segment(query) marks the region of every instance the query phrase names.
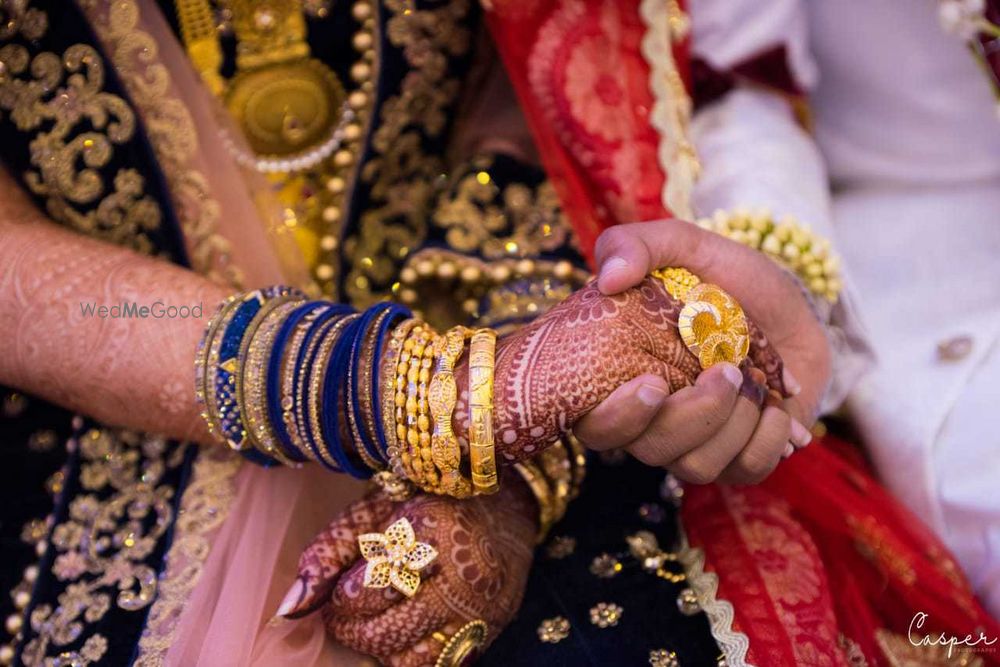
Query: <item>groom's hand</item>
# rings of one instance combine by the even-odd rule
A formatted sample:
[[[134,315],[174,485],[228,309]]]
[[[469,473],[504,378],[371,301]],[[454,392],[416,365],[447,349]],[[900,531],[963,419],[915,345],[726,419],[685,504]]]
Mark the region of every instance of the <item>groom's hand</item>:
[[[784,361],[783,387],[772,387],[792,396],[781,405],[757,406],[748,373],[723,363],[702,374],[695,385],[668,396],[663,381],[655,376],[640,376],[617,390],[575,426],[575,433],[595,450],[623,446],[644,462],[669,468],[680,477],[700,484],[718,478],[734,482],[757,482],[768,475],[791,446],[805,446],[810,437],[805,425],[811,424],[830,375],[831,356],[826,336],[795,279],[762,254],[684,221],[670,220],[617,226],[605,232],[597,242],[598,286],[604,294],[616,294],[637,284],[652,270],[670,265],[687,268],[707,282],[717,284],[735,297]]]

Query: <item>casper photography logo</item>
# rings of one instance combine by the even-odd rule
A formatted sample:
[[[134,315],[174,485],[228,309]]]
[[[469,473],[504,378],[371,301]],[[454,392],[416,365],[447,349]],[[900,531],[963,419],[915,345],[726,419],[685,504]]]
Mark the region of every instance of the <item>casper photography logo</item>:
[[[186,319],[203,317],[203,307],[202,303],[177,305],[169,303],[163,300],[156,300],[149,303],[142,303],[135,301],[124,301],[113,304],[99,304],[95,302],[80,302],[80,313],[85,318],[108,319]]]
[[[962,636],[951,635],[946,633],[935,634],[923,634],[925,622],[929,619],[930,615],[924,612],[917,612],[911,621],[908,633],[908,638],[911,645],[915,647],[938,647],[946,650],[949,660],[954,654],[969,653],[991,653],[996,650],[994,646],[1000,638],[987,636],[984,632],[980,631]],[[957,664],[967,664],[965,661]]]

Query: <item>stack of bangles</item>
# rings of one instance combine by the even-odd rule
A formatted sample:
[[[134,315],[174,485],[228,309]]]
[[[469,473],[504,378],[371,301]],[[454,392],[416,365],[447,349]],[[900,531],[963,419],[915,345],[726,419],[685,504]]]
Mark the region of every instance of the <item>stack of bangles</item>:
[[[399,305],[385,301],[359,313],[346,306],[307,298],[299,291],[285,287],[270,287],[233,296],[223,303],[208,324],[196,357],[196,394],[210,433],[250,460],[258,464],[298,466],[307,461],[360,478],[373,478],[394,500],[404,500],[416,488],[431,493],[461,498],[497,493],[499,489],[493,422],[493,393],[496,334],[493,330],[456,327],[440,334]],[[582,447],[569,436],[534,459],[515,466],[538,500],[543,531],[563,515],[568,503],[578,488],[585,470]],[[459,395],[454,370],[468,347],[470,433],[465,451],[451,424]]]

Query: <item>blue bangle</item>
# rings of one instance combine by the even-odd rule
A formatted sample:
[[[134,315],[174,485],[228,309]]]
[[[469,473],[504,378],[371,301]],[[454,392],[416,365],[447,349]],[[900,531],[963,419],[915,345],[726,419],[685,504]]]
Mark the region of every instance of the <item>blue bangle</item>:
[[[387,449],[388,445],[382,422],[382,411],[380,393],[380,379],[379,366],[385,341],[391,328],[401,319],[412,317],[411,311],[407,308],[398,304],[390,303],[379,304],[383,311],[388,313],[381,323],[379,329],[375,334],[375,347],[372,359],[374,366],[371,387],[366,389],[372,393],[372,401],[373,421],[375,432],[375,441],[371,443],[363,429],[362,431],[367,451],[376,459],[387,465],[388,461]],[[352,402],[355,407],[359,405],[358,397],[359,391],[357,380],[359,374],[356,366],[354,373],[355,383],[352,389]],[[359,360],[355,358],[356,365]]]
[[[366,311],[361,325],[352,342],[347,379],[348,383],[344,390],[347,401],[346,409],[350,411],[348,417],[352,425],[351,434],[357,441],[354,446],[357,453],[368,468],[377,469],[384,467],[385,462],[373,448],[359,398],[358,388],[361,376],[360,362],[369,333],[374,323],[378,322],[385,312],[384,304],[376,304]]]
[[[309,417],[311,400],[319,400],[321,397],[311,397],[308,389],[311,383],[319,348],[323,344],[321,339],[313,346],[313,338],[324,334],[331,328],[336,327],[341,318],[350,316],[351,310],[344,311],[340,308],[331,308],[331,310],[323,313],[312,325],[304,338],[295,369],[297,402],[295,416],[300,437],[312,453],[316,461],[333,472],[344,472],[339,466],[331,464],[322,456],[318,442],[320,435],[313,433]]]
[[[238,357],[244,334],[252,321],[266,301],[274,297],[291,293],[287,287],[276,286],[247,293],[237,307],[222,337],[219,354],[219,361],[215,375],[215,398],[222,435],[233,450],[242,451],[247,443],[246,433],[235,392],[235,374],[239,369],[239,361]]]
[[[365,480],[373,473],[359,461],[355,463],[348,454],[341,436],[340,421],[340,404],[342,396],[346,397],[346,379],[354,340],[358,333],[364,331],[371,316],[370,310],[346,326],[335,344],[329,361],[326,366],[326,374],[323,385],[322,404],[323,408],[322,421],[324,440],[329,452],[343,469],[354,477]],[[351,409],[351,405],[345,405],[343,409]]]
[[[304,317],[318,308],[323,306],[332,307],[321,301],[311,301],[300,306],[290,314],[275,337],[267,371],[266,390],[268,414],[279,446],[286,457],[297,462],[304,462],[309,460],[293,443],[284,420],[280,392],[280,378],[285,349],[288,339]]]

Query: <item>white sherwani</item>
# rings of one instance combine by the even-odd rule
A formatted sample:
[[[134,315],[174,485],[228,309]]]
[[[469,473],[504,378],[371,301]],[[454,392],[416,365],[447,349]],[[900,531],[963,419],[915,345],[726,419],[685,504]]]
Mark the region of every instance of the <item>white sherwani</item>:
[[[703,214],[720,207],[767,205],[778,215],[792,214],[833,238],[846,263],[850,287],[847,301],[835,310],[837,367],[826,407],[832,408],[845,397],[885,483],[952,548],[991,613],[1000,616],[1000,121],[987,77],[959,38],[945,34],[937,22],[937,0],[691,0],[695,52],[721,71],[778,43],[788,47],[793,73],[801,86],[810,91],[816,127],[813,138],[798,129],[787,106],[771,93],[739,89],[697,115],[693,129],[704,167],[695,202]],[[966,335],[973,341],[968,354],[957,360],[942,359],[937,346]],[[860,344],[861,324],[878,360],[873,365]]]

